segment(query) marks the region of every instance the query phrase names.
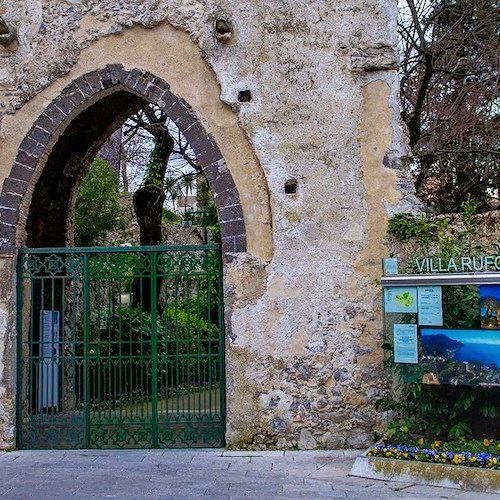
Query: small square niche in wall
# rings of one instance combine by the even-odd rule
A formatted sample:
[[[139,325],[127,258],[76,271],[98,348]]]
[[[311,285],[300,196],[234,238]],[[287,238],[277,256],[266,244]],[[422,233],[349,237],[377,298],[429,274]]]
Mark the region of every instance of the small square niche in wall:
[[[251,102],[252,98],[252,95],[250,90],[243,90],[238,92],[238,101],[241,102]]]
[[[297,180],[293,178],[292,179],[288,179],[285,183],[285,193],[288,194],[295,194],[297,191]]]

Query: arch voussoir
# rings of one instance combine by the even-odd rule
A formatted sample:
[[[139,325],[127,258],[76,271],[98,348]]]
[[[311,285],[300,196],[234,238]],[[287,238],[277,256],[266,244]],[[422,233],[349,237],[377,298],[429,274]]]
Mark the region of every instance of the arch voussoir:
[[[157,103],[171,118],[170,110],[178,100],[177,96],[176,96],[171,92],[167,89],[158,100]]]
[[[168,110],[169,111],[165,110],[169,116],[176,124],[178,120],[186,115],[191,109],[189,105],[183,100],[175,96],[176,97],[172,100],[172,104]]]
[[[63,114],[65,118],[71,114],[75,110],[77,106],[74,104],[69,95],[62,94],[56,98],[53,103]]]
[[[100,91],[104,90],[104,87],[101,80],[101,76],[99,72],[100,71],[93,71],[95,72],[88,73],[83,77],[84,79],[88,84],[92,90],[92,93],[95,94],[99,93]]]
[[[146,91],[145,92],[150,102],[158,103],[162,98],[165,93],[170,90],[170,85],[166,82],[153,75],[151,75],[150,79],[146,87]]]
[[[85,99],[92,97],[94,95],[94,91],[89,82],[86,80],[84,76],[82,76],[75,81],[75,85],[79,92],[81,92]]]
[[[40,116],[33,126],[31,130],[38,128],[46,132],[49,136],[54,133],[55,133],[60,123],[57,122],[47,114],[47,108]],[[49,138],[48,136],[44,142],[44,144],[48,142]]]
[[[19,149],[24,153],[30,157],[29,163],[23,162],[26,165],[34,167],[37,163],[37,159],[40,157],[43,152],[45,147],[43,143],[40,143],[32,138],[29,134],[23,140],[20,145]]]
[[[76,108],[83,104],[87,98],[78,85],[74,84],[69,87],[63,90],[63,95],[65,95],[69,98]]]
[[[55,124],[55,128],[58,129],[61,124],[66,117],[66,116],[63,112],[57,105],[54,101],[53,102],[49,104],[45,111],[46,116]]]

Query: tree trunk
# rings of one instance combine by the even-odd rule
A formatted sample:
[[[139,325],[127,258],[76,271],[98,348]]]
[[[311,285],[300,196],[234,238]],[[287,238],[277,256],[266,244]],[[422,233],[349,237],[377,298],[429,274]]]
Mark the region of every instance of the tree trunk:
[[[165,200],[165,194],[162,188],[156,185],[147,185],[139,188],[133,195],[133,204],[140,230],[140,245],[158,245],[162,243],[161,223],[163,204]]]
[[[147,176],[142,186],[137,189],[133,196],[133,204],[140,230],[140,246],[158,245],[162,243],[161,223],[165,198],[164,182],[168,160],[174,148],[174,142],[168,130],[165,126],[154,128],[155,145],[150,157]],[[133,303],[135,307],[140,307],[144,310],[151,311],[151,280],[148,276],[134,279],[133,290]],[[156,302],[160,308],[159,300],[161,289],[161,284],[158,280]]]

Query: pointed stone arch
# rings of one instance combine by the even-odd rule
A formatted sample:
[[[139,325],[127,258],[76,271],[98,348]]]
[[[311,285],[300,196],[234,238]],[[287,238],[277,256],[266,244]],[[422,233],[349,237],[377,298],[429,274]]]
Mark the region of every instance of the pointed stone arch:
[[[228,254],[246,252],[246,234],[239,194],[232,176],[212,135],[207,132],[188,103],[171,92],[169,84],[164,80],[150,73],[138,69],[126,70],[122,65],[114,64],[86,74],[72,81],[47,107],[35,122],[22,142],[9,176],[5,179],[0,197],[0,254],[12,255],[20,245],[25,243],[25,235],[28,228],[34,234],[36,225],[29,214],[32,204],[36,205],[41,198],[40,190],[55,189],[45,196],[53,195],[61,205],[54,208],[55,214],[52,221],[61,235],[61,241],[51,240],[51,246],[61,246],[65,231],[58,225],[63,219],[58,219],[57,211],[70,202],[76,178],[85,173],[77,171],[82,164],[89,163],[107,137],[119,123],[146,102],[157,104],[173,120],[189,142],[200,163],[214,195],[221,227],[223,253]]]

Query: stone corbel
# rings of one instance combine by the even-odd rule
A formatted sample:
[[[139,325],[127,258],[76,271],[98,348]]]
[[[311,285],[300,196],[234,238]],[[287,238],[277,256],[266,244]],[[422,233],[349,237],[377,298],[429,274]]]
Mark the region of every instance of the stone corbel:
[[[373,71],[396,70],[398,67],[398,59],[396,50],[393,46],[375,45],[374,46],[358,48],[350,54],[351,66],[354,71],[364,71],[368,72]]]
[[[11,48],[11,46],[15,43],[17,44],[18,40],[17,31],[14,26],[9,25],[0,15],[0,46],[7,48]]]

